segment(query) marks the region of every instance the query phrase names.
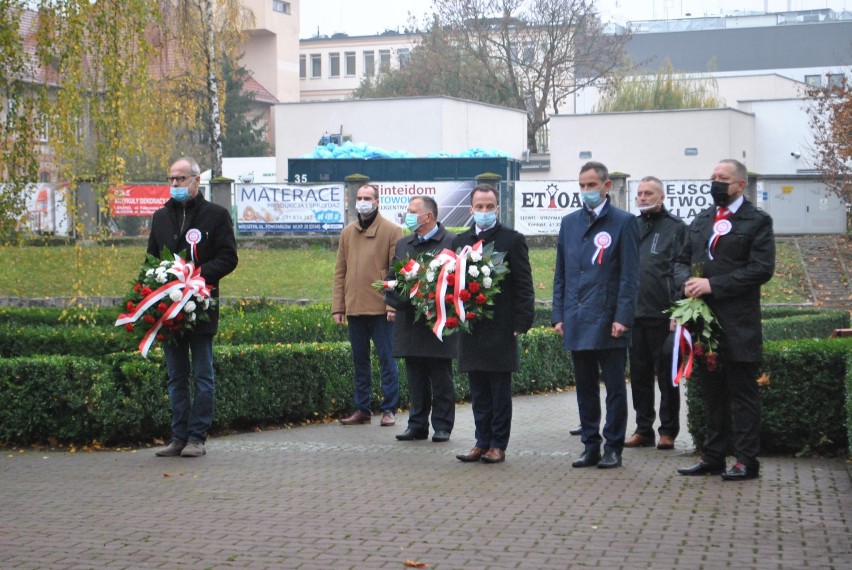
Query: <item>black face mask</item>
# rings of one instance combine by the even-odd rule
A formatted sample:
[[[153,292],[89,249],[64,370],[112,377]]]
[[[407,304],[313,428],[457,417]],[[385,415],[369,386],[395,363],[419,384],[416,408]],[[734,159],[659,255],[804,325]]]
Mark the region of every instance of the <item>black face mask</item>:
[[[710,191],[712,197],[715,205],[719,207],[723,207],[727,206],[730,200],[730,196],[728,194],[729,183],[718,181],[712,181]]]

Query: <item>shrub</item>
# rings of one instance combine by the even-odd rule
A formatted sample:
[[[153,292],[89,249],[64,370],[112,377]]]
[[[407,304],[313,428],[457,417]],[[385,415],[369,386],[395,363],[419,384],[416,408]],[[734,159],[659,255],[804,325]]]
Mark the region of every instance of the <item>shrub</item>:
[[[846,426],[852,412],[844,409],[848,393],[852,339],[823,339],[770,342],[764,344],[764,360],[760,372],[768,377],[768,383],[759,388],[762,403],[761,450],[767,453],[789,453],[834,452],[847,449],[849,440]],[[705,372],[699,367],[687,383],[688,427],[698,450],[706,437],[706,413],[701,396],[699,376]]]

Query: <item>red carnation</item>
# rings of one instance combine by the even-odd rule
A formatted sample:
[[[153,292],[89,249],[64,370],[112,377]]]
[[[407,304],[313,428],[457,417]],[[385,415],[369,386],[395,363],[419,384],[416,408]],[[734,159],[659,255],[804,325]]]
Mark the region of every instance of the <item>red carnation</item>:
[[[175,319],[178,322],[180,322],[184,320],[183,312],[179,312]]]
[[[452,329],[452,328],[456,328],[458,325],[458,319],[454,317],[448,317],[445,323],[446,327]]]
[[[700,357],[704,355],[704,351],[703,346],[701,343],[695,343],[693,349],[694,354],[696,357]]]
[[[454,286],[455,282],[455,275],[451,273],[446,275],[446,279],[448,286]]]
[[[707,366],[708,371],[713,372],[718,369],[717,353],[711,352],[712,353],[707,353],[705,359]]]
[[[453,295],[452,294],[449,294],[445,295],[445,302],[448,303],[453,303],[454,301]]]
[[[165,305],[167,304],[161,302],[161,303],[158,304],[157,309],[160,313],[165,313],[168,309],[168,305]]]
[[[128,312],[132,312],[133,311],[135,307],[132,301],[127,301],[126,305],[126,309]]]
[[[143,297],[145,297],[149,296],[152,292],[151,288],[146,286],[147,287],[143,287],[139,294]]]
[[[157,334],[156,337],[157,340],[161,341],[165,341],[167,337],[163,334]]]
[[[485,295],[481,293],[475,298],[475,303],[478,305],[482,305],[486,303],[487,303],[487,299]]]
[[[417,298],[421,298],[421,300],[424,296],[423,292],[417,291],[415,295]]]
[[[435,299],[436,296],[434,292],[429,292],[428,295],[428,299]]]
[[[174,320],[170,319],[166,320],[165,320],[163,324],[168,327],[170,327],[174,324]]]
[[[138,293],[142,288],[142,284],[141,283],[137,283],[133,288],[133,291]]]
[[[471,297],[471,296],[470,292],[466,289],[462,289],[459,294],[459,298],[464,302],[468,301]]]
[[[479,292],[480,286],[478,282],[473,281],[468,284],[468,288],[471,293],[475,294]]]
[[[476,314],[472,312],[467,312],[466,315],[466,319],[469,320],[475,320],[476,318]]]
[[[134,325],[131,323],[126,323],[124,326],[125,330],[132,333],[133,331],[134,333]]]
[[[156,320],[153,316],[149,315],[145,314],[147,315],[144,315],[143,320],[147,323],[152,324],[156,322]]]

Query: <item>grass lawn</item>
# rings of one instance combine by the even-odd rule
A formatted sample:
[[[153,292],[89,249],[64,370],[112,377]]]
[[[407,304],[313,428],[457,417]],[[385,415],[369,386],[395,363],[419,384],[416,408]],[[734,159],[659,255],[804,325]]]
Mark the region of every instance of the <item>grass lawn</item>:
[[[56,247],[0,246],[0,262],[5,269],[0,274],[0,296],[43,297],[87,296],[96,295],[123,296],[139,268],[144,257],[144,247],[122,246]],[[255,250],[243,249],[239,252],[240,262],[236,272],[222,281],[222,295],[229,297],[259,296],[326,301],[330,299],[336,253],[323,246],[316,246],[305,250],[283,249]],[[801,303],[809,300],[803,271],[793,243],[778,242],[776,275],[763,289],[763,302],[768,303]],[[531,249],[530,254],[537,300],[552,299],[552,283],[555,260],[555,248]]]

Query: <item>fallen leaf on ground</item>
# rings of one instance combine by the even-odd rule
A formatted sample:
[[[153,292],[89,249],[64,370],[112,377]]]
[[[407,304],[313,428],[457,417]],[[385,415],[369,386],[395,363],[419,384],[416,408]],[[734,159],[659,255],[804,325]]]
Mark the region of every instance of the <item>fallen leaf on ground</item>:
[[[758,387],[759,386],[768,386],[770,383],[770,377],[767,373],[763,373],[757,380]]]
[[[167,472],[164,472],[163,475],[165,477],[171,477],[171,474]]]
[[[429,564],[424,562],[420,562],[409,560],[405,560],[403,564],[407,567],[420,568],[428,568]]]

